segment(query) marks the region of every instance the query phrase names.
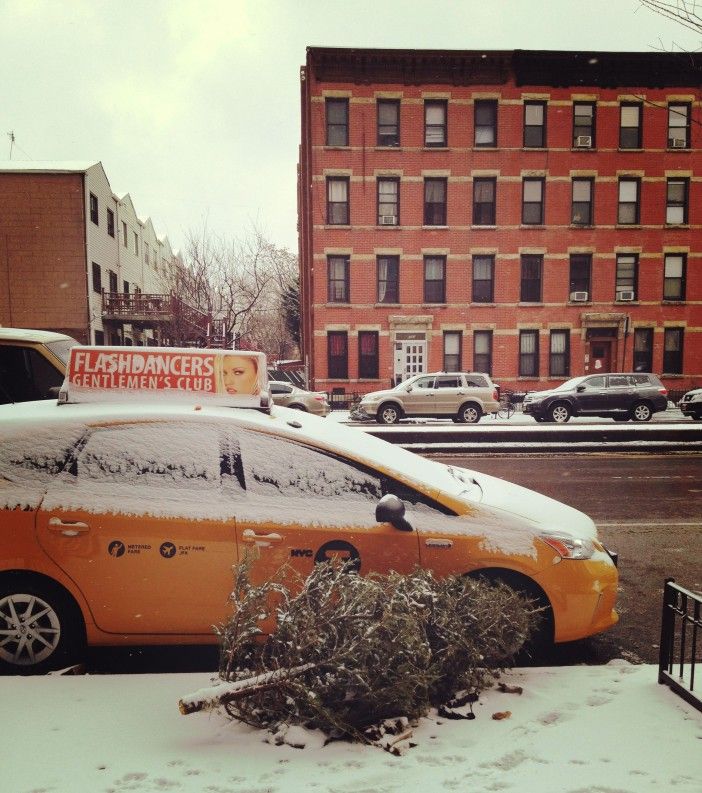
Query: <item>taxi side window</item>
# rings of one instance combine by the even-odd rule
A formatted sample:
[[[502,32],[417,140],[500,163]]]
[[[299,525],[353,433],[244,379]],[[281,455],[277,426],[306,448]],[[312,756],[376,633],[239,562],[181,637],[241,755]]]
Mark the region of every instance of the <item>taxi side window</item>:
[[[61,386],[63,382],[63,376],[38,350],[18,346],[2,345],[0,349],[0,403],[27,401],[47,398],[51,387]]]
[[[301,507],[318,516],[324,516],[319,504],[324,501],[324,510],[346,516],[354,503],[364,503],[371,517],[380,498],[389,493],[396,495],[409,506],[419,506],[444,515],[455,514],[410,486],[373,469],[335,454],[294,442],[257,433],[242,431],[241,439],[245,485],[247,494],[297,500],[296,507]]]

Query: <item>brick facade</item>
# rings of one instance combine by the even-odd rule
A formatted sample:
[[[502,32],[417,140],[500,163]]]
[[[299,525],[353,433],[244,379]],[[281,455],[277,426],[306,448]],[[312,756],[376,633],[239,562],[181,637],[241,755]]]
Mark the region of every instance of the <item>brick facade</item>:
[[[646,368],[662,374],[669,389],[686,388],[702,379],[702,202],[700,104],[697,94],[702,58],[661,54],[377,51],[310,48],[302,76],[302,135],[299,194],[303,350],[312,388],[364,392],[386,386],[414,369],[437,371],[457,361],[462,369],[489,368],[496,381],[517,391],[543,388],[577,374]],[[390,304],[380,280],[397,265],[399,292]],[[347,361],[335,354],[331,374],[328,369],[330,352],[341,353],[346,338]],[[359,360],[360,343],[374,359]],[[393,104],[398,108],[399,131],[393,124]],[[372,339],[362,331],[377,332],[377,356]],[[489,358],[479,355],[491,340]]]

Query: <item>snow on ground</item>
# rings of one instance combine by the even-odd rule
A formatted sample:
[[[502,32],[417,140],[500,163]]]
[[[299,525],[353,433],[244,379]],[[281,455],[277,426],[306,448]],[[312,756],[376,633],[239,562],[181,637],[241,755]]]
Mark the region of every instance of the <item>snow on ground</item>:
[[[167,791],[190,793],[372,793],[455,791],[475,793],[504,790],[545,793],[699,793],[702,788],[702,715],[657,681],[657,668],[615,661],[606,666],[523,669],[511,671],[503,680],[523,688],[522,696],[491,690],[482,695],[473,721],[447,721],[432,715],[422,720],[414,733],[417,746],[398,758],[378,748],[339,742],[323,747],[315,740],[304,750],[263,742],[264,734],[215,714],[179,715],[177,699],[211,682],[208,674],[12,677],[0,678],[4,738],[0,772],[1,793],[113,793]],[[493,721],[491,714],[510,711],[511,717]]]

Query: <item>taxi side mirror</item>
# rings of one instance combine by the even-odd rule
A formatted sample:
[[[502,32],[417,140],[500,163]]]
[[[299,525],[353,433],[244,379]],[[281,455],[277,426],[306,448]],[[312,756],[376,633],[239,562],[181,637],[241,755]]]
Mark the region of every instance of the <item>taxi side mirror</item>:
[[[392,494],[387,494],[377,503],[375,516],[377,522],[388,522],[400,531],[413,531],[413,526],[404,518],[405,510],[405,505],[398,497]]]

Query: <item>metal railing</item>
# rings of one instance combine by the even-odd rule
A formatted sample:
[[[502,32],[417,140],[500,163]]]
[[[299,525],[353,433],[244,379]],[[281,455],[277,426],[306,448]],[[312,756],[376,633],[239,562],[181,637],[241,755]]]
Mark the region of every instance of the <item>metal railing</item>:
[[[673,578],[665,580],[664,588],[659,657],[659,670],[658,683],[667,685],[695,708],[702,711],[702,695],[695,691],[695,677],[697,662],[702,663],[702,647],[698,648],[698,640],[702,627],[702,595],[694,593],[676,584]]]

